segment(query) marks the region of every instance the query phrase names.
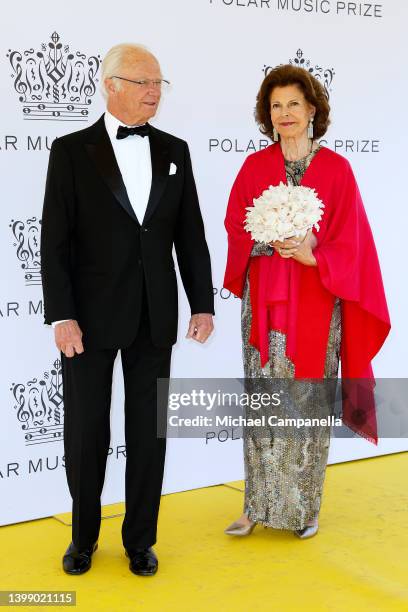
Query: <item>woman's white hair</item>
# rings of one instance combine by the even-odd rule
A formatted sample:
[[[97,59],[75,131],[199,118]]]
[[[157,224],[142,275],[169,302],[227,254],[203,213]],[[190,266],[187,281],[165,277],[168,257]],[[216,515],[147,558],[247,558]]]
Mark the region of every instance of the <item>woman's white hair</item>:
[[[107,97],[107,92],[105,86],[105,80],[111,76],[118,75],[126,57],[133,55],[137,55],[154,57],[152,53],[143,45],[131,43],[123,43],[116,45],[109,50],[103,60],[101,68],[101,90],[104,97]],[[116,89],[120,89],[121,85],[120,80],[116,79],[114,81]]]

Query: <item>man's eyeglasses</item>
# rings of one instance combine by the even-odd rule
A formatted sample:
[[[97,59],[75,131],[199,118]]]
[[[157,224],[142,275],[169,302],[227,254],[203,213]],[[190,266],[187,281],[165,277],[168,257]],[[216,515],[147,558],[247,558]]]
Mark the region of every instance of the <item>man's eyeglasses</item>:
[[[109,78],[114,78],[122,80],[136,84],[140,89],[147,90],[152,87],[156,89],[167,90],[170,86],[170,82],[165,79],[146,79],[134,80],[114,75]]]

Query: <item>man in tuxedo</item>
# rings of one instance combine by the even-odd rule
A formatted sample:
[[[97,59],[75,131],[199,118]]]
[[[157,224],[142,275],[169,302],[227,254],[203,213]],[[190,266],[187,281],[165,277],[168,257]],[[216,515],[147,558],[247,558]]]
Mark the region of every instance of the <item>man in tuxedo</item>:
[[[122,528],[122,539],[133,572],[140,575],[153,575],[159,564],[152,547],[155,542],[165,456],[166,440],[157,436],[158,417],[166,415],[167,403],[156,395],[156,378],[169,378],[172,345],[176,342],[178,317],[177,286],[172,250],[174,244],[181,276],[191,309],[191,317],[187,337],[204,343],[212,331],[214,308],[210,262],[187,143],[147,123],[156,113],[165,83],[156,57],[139,45],[118,45],[109,51],[102,65],[102,80],[107,102],[106,113],[92,126],[56,139],[51,148],[43,209],[41,248],[45,324],[53,324],[56,344],[61,352],[65,411],[64,434],[66,473],[72,500],[72,541],[63,557],[63,569],[70,574],[81,574],[90,568],[92,556],[97,547],[101,516],[100,501],[110,440],[110,408],[113,365],[119,349],[121,353],[125,390],[126,512]]]

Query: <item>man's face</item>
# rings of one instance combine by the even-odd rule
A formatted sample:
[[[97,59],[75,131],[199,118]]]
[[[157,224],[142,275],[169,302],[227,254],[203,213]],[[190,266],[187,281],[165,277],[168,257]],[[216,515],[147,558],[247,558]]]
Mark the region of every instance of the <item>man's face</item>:
[[[156,114],[161,96],[161,87],[152,83],[162,78],[160,67],[155,58],[148,55],[136,55],[127,57],[115,76],[123,78],[121,79],[108,79],[105,82],[108,95],[108,109],[119,118],[129,124],[143,124]],[[147,81],[143,85],[128,81],[122,79],[133,81]],[[115,88],[119,83],[119,89]]]

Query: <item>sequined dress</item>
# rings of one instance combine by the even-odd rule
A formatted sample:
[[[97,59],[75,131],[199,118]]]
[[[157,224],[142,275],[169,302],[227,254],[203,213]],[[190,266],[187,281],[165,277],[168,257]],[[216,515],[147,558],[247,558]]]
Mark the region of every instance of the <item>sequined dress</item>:
[[[330,442],[330,425],[305,427],[291,434],[291,429],[267,425],[263,427],[245,426],[243,432],[245,477],[245,492],[244,511],[251,520],[273,528],[292,530],[302,529],[318,515],[321,505],[324,480]],[[279,387],[279,379],[291,384],[287,379],[294,379],[294,366],[285,354],[286,337],[281,332],[269,331],[269,362],[261,369],[259,351],[248,343],[252,317],[249,288],[249,279],[247,274],[243,295],[241,316],[244,370],[248,392],[271,393]],[[293,416],[304,417],[329,415],[335,392],[332,382],[337,380],[341,334],[341,321],[340,300],[336,299],[331,320],[325,364],[325,379],[331,379],[323,386],[308,382],[298,384],[290,402],[284,401],[277,407],[270,408],[268,414],[273,413],[276,417]],[[298,185],[318,148],[304,158],[294,162],[285,161],[287,183]],[[278,256],[271,247],[255,243],[250,256],[264,255]],[[253,410],[246,409],[246,417],[254,417]]]

